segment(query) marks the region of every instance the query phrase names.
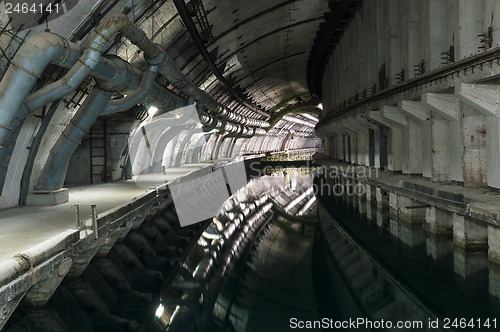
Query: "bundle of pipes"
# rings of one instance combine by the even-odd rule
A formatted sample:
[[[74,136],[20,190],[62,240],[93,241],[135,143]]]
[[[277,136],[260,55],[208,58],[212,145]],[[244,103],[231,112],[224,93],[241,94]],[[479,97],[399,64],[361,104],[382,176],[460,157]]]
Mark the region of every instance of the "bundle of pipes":
[[[43,33],[30,38],[19,49],[0,83],[0,193],[3,186],[11,155],[22,123],[30,112],[57,100],[74,90],[91,74],[98,82],[52,150],[45,167],[40,176],[36,188],[40,190],[53,190],[61,188],[69,159],[85,134],[100,115],[115,113],[126,110],[142,101],[156,106],[160,109],[171,110],[186,105],[184,100],[154,81],[158,72],[189,96],[193,96],[198,103],[210,110],[213,114],[205,113],[201,115],[202,123],[224,131],[248,135],[266,133],[261,127],[268,127],[269,123],[229,112],[186,78],[162,48],[146,37],[145,33],[132,23],[125,14],[114,16],[98,26],[85,42],[85,51],[81,51],[80,47],[55,34]],[[119,32],[140,48],[144,53],[150,68],[142,72],[135,68],[129,63],[116,56],[102,56],[108,45]],[[30,94],[36,82],[42,75],[49,63],[69,69],[62,79],[47,85]],[[128,95],[120,100],[110,100],[114,91]],[[54,176],[54,170],[61,175]]]

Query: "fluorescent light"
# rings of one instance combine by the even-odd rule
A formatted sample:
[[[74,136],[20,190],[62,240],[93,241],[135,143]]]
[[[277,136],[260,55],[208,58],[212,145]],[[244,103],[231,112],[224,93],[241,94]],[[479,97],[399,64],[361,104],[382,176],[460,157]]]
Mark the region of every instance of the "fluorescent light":
[[[286,115],[282,117],[284,118],[283,119],[287,121],[296,123],[308,126],[314,128],[315,126],[315,124],[311,123],[311,122],[296,118],[297,117],[288,116],[290,115]]]
[[[148,114],[151,116],[155,115],[157,113],[158,109],[157,107],[153,106],[149,106],[148,110]]]
[[[163,315],[164,311],[164,306],[161,304],[160,304],[157,309],[155,313],[155,316],[159,318]]]

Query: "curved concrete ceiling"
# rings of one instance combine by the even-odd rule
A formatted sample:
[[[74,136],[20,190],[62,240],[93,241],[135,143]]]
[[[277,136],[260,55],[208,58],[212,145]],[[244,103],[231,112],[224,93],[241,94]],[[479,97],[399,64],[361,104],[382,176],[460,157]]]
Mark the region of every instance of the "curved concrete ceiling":
[[[319,24],[323,22],[325,13],[329,11],[328,0],[268,1],[193,0],[187,3],[182,0],[167,1],[156,1],[158,7],[136,20],[145,32],[151,31],[154,41],[165,47],[176,63],[193,82],[214,97],[221,103],[242,114],[261,119],[270,118],[274,112],[281,110],[277,106],[306,102],[312,98],[307,89],[306,76],[307,62]],[[117,49],[117,54],[132,62],[143,61],[135,46],[123,41]],[[190,24],[195,28],[190,30]],[[213,68],[219,71],[214,73]]]
[[[33,34],[47,29],[77,43],[84,40],[95,26],[113,14],[124,13],[154,41],[164,48],[181,71],[199,87],[231,110],[249,117],[266,120],[285,107],[314,100],[308,88],[308,60],[315,57],[310,53],[320,41],[321,33],[332,14],[344,2],[321,0],[282,0],[268,1],[260,0],[250,1],[236,0],[97,0],[77,2],[69,1],[70,6],[64,6],[64,15],[50,14],[42,24],[33,26],[32,17],[17,28]],[[118,36],[107,52],[113,53],[136,65],[140,65],[144,60],[138,48],[127,40]],[[159,79],[162,83],[172,88],[167,81]],[[13,21],[18,21],[19,17],[13,17]]]

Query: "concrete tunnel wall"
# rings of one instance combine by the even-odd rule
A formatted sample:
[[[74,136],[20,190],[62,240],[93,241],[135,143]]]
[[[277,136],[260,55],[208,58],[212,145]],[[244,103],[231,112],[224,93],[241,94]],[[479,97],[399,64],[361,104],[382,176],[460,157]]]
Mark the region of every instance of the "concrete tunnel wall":
[[[366,194],[359,197],[359,210],[379,222],[389,215],[399,218],[415,227],[422,227],[433,236],[452,238],[454,245],[468,252],[486,253],[491,267],[499,263],[498,191],[500,187],[500,114],[498,102],[500,96],[498,51],[500,23],[500,4],[496,1],[477,1],[366,1],[356,13],[330,58],[322,83],[322,90],[325,113],[317,127],[318,134],[324,139],[326,155],[335,161],[324,161],[324,166],[343,167],[380,168],[386,172],[371,176],[341,176],[329,180],[343,184],[359,184]],[[490,280],[490,294],[498,300],[498,279],[492,272]],[[455,273],[462,273],[457,264]]]
[[[492,71],[475,70],[474,64],[458,73],[440,77],[440,84],[418,83],[419,79],[425,80],[425,75],[431,75],[461,60],[480,55],[485,49],[499,44],[499,33],[493,33],[491,43],[486,46],[484,32],[500,30],[500,7],[496,1],[483,0],[474,2],[464,1],[368,1],[357,13],[331,57],[323,81],[323,101],[327,117],[335,118],[335,113],[349,107],[352,111],[331,121],[321,134],[329,144],[327,155],[361,165],[380,166],[406,174],[419,174],[434,181],[457,182],[471,187],[484,186],[500,189],[500,153],[498,97],[498,86],[493,78],[498,69],[496,64]],[[371,96],[413,82],[418,88],[399,88],[401,92],[370,102]],[[363,102],[363,107],[349,106],[358,101]],[[450,47],[454,58],[451,62],[449,53]]]
[[[132,140],[134,149],[140,152],[134,158],[132,174],[136,175],[153,171],[157,172],[162,170],[156,167],[157,163],[151,161],[151,156],[167,156],[163,163],[168,166],[179,166],[179,161],[187,161],[208,162],[215,159],[229,158],[249,152],[255,153],[280,150],[281,140],[274,136],[266,146],[256,145],[246,145],[245,149],[228,149],[229,139],[222,139],[223,134],[211,135],[211,139],[201,145],[201,149],[191,149],[189,142],[197,138],[199,134],[192,132],[190,137],[185,137],[184,143],[176,147],[178,135],[171,137],[166,137],[167,141],[160,141],[158,135],[153,135],[153,139],[149,141],[150,147],[146,149],[146,140],[141,134],[136,134],[137,138]],[[7,177],[8,181],[0,197],[0,209],[16,206],[19,202],[20,184],[32,137],[36,134],[40,121],[38,117],[32,115],[25,121],[10,162]],[[73,107],[68,109],[62,102],[43,137],[31,175],[30,188],[36,183],[37,177],[44,165],[50,150],[65,126],[71,120],[71,115],[77,108]],[[126,131],[136,133],[142,125],[139,121],[125,117],[106,117],[98,121],[107,120],[109,134],[106,143],[109,155],[121,156],[126,153],[128,136]],[[75,159],[70,165],[68,174],[89,174],[89,136],[87,135],[75,154]],[[121,179],[123,175],[122,169],[126,161],[122,159],[110,158],[107,172],[110,174],[109,181]],[[66,182],[70,185],[91,183],[82,177],[76,178],[70,176]],[[158,128],[159,133],[166,132],[170,129],[164,125]],[[239,146],[251,138],[240,138]],[[303,145],[312,147],[314,144],[306,140]],[[113,137],[113,132],[120,134]],[[196,157],[190,154],[197,153]],[[219,144],[224,146],[219,148]]]

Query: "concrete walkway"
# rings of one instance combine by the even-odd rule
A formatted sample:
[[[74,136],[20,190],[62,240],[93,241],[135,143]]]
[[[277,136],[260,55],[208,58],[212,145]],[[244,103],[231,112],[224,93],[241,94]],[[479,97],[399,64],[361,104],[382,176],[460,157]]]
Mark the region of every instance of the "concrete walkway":
[[[8,209],[0,211],[0,262],[10,258],[68,229],[76,229],[76,221],[75,204],[81,205],[80,211],[81,219],[86,220],[91,216],[90,205],[95,203],[98,215],[118,206],[126,204],[135,198],[153,190],[157,187],[174,181],[193,172],[206,167],[212,167],[211,162],[202,164],[187,164],[180,167],[167,169],[165,174],[158,173],[142,175],[130,180],[69,188],[69,202],[55,206],[26,206]]]
[[[497,225],[500,220],[500,193],[493,189],[485,187],[477,187],[473,188],[455,184],[437,182],[433,182],[429,179],[418,175],[410,175],[398,173],[386,172],[372,168],[371,174],[365,166],[355,166],[347,163],[335,161],[328,158],[317,158],[314,160],[328,171],[337,170],[340,172],[346,172],[348,176],[352,175],[351,171],[363,173],[359,179],[376,186],[387,187],[388,190],[400,187],[400,181],[405,181],[420,185],[434,190],[438,190],[456,194],[462,194],[466,205],[465,214],[472,217],[493,225]]]

